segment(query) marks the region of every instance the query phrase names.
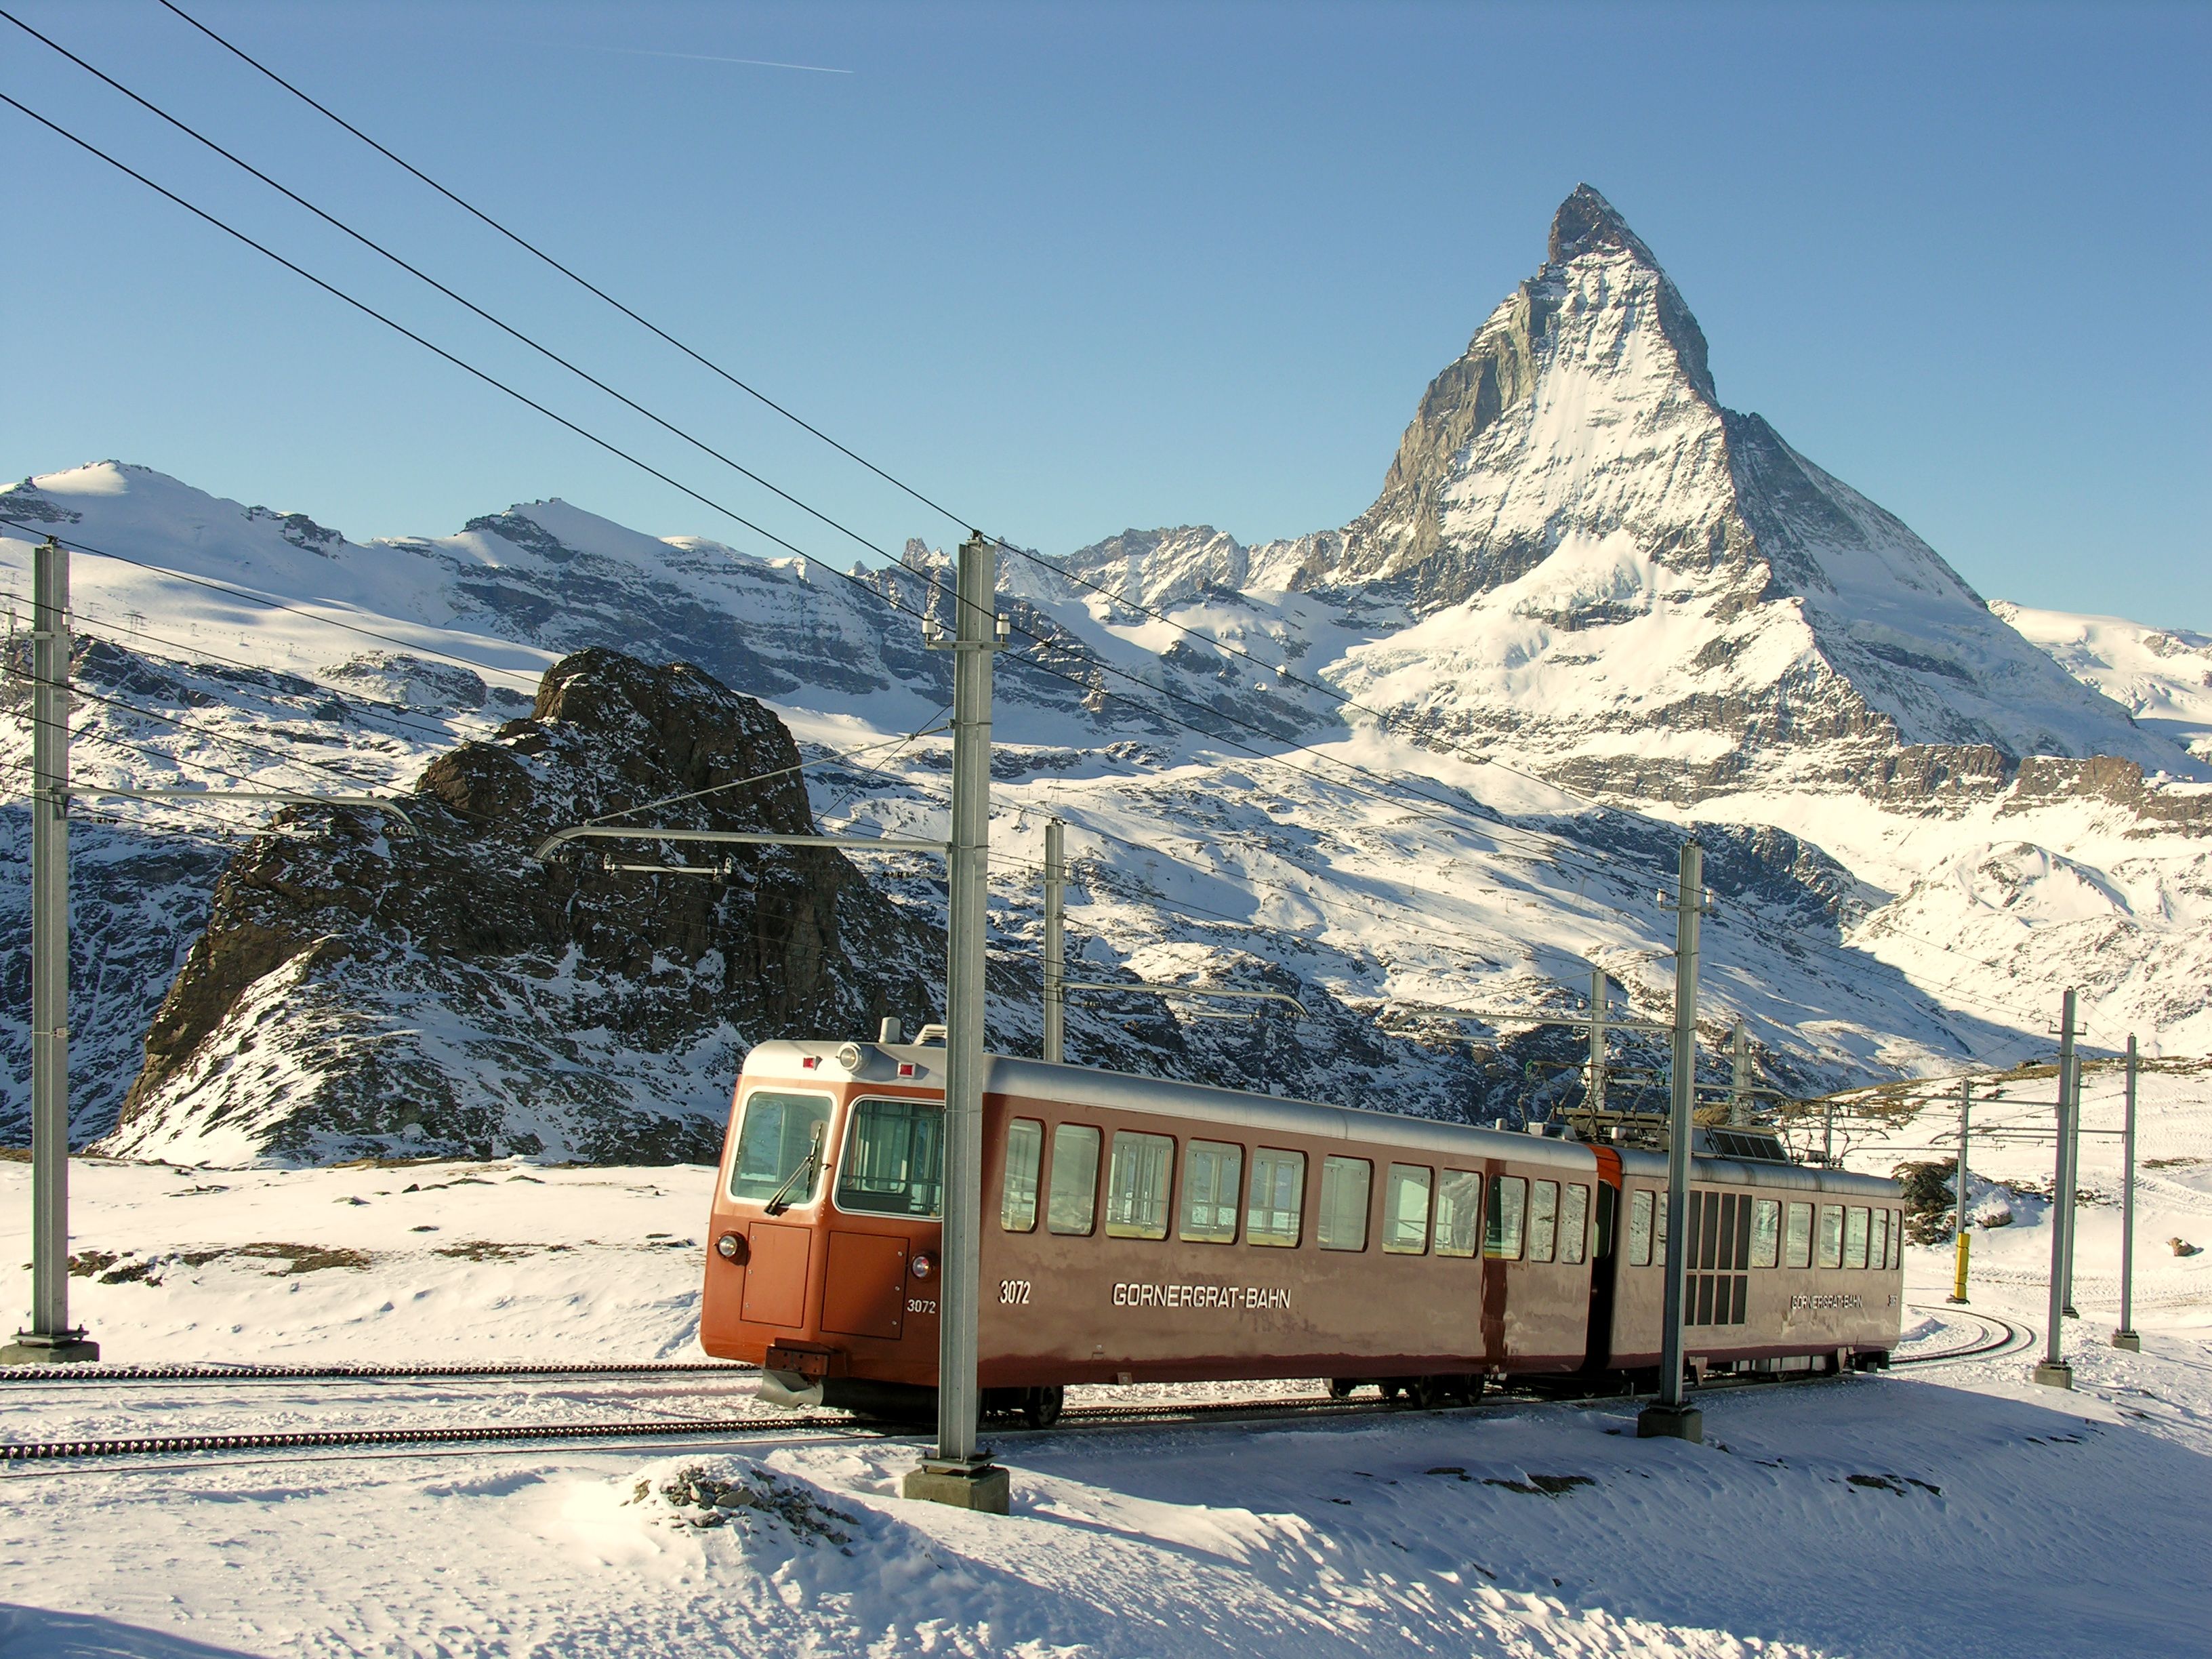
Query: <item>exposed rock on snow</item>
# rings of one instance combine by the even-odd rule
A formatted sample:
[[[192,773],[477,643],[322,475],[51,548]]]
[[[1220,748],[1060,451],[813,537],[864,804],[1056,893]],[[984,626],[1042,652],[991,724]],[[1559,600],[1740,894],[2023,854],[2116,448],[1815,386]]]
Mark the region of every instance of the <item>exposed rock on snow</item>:
[[[815,848],[686,848],[618,842],[617,862],[725,866],[726,878],[605,868],[596,849],[538,865],[529,849],[552,830],[687,793],[633,820],[659,825],[811,833],[812,819],[790,734],[770,712],[683,664],[656,670],[609,651],[569,657],[548,673],[532,715],[433,762],[407,808],[421,834],[399,836],[372,816],[323,813],[306,835],[259,837],[235,859],[216,890],[213,914],[154,1022],[112,1149],[323,1158],[378,1153],[514,1151],[609,1161],[711,1160],[718,1146],[730,1087],[746,1045],[772,1036],[869,1030],[887,1012],[917,1024],[931,1016],[934,929],[873,891],[840,854]]]

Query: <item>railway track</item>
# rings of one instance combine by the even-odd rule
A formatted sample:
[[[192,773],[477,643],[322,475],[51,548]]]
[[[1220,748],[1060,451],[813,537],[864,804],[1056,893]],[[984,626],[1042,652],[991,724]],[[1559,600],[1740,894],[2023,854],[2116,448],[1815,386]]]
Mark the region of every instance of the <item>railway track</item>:
[[[819,1432],[890,1437],[922,1431],[917,1425],[868,1422],[839,1413],[776,1412],[716,1419],[629,1419],[578,1423],[433,1425],[75,1438],[0,1443],[0,1465],[52,1461],[222,1453],[626,1439],[726,1437]],[[1064,1413],[1060,1425],[1071,1427],[1364,1415],[1412,1407],[1382,1402],[1277,1397],[1252,1400],[1076,1407]]]
[[[2033,1347],[2038,1334],[2032,1328],[1992,1315],[1945,1306],[1911,1306],[1913,1310],[1948,1319],[1969,1318],[1983,1327],[1981,1334],[1960,1344],[1935,1352],[1893,1357],[1892,1369],[1932,1367],[1978,1359],[2001,1358]]]
[[[227,1366],[197,1364],[137,1365],[52,1365],[0,1368],[0,1390],[10,1385],[66,1384],[81,1386],[149,1382],[230,1384],[316,1381],[452,1381],[595,1377],[665,1375],[755,1375],[757,1366],[714,1360],[635,1362],[592,1362],[564,1365],[522,1363],[388,1366],[343,1364]]]
[[[825,1433],[879,1437],[915,1432],[913,1425],[867,1423],[840,1413],[775,1412],[704,1419],[631,1418],[585,1422],[404,1426],[70,1438],[0,1444],[0,1464],[187,1455],[623,1440],[634,1442]],[[347,1365],[230,1368],[183,1366],[84,1368],[54,1367],[0,1374],[0,1385],[25,1382],[235,1383],[314,1381],[556,1379],[677,1375],[750,1374],[756,1368],[716,1362],[678,1361],[549,1365],[538,1364],[386,1366]],[[1380,1401],[1270,1396],[1241,1400],[1072,1407],[1058,1426],[1078,1429],[1208,1422],[1258,1422],[1373,1415],[1415,1410],[1408,1404]],[[1894,1368],[1927,1368],[2008,1356],[2034,1346],[2033,1329],[1994,1315],[1947,1308],[1915,1308],[1947,1319],[1966,1317],[1982,1328],[1968,1340],[1935,1352],[1898,1357]],[[1525,1404],[1545,1396],[1517,1391],[1486,1396],[1496,1403]]]

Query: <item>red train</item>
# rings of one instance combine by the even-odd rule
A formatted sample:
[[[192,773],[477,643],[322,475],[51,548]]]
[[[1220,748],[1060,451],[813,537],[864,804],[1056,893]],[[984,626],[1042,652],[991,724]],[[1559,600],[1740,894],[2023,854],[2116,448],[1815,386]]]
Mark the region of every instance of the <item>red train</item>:
[[[985,1078],[981,1376],[987,1407],[1048,1424],[1069,1384],[1326,1376],[1340,1394],[1368,1381],[1426,1404],[1477,1394],[1486,1378],[1544,1376],[1648,1384],[1658,1365],[1666,1243],[1665,1159],[1650,1153],[994,1055]],[[945,1049],[924,1045],[772,1042],[751,1050],[737,1088],[710,1225],[700,1340],[708,1354],[762,1364],[769,1400],[898,1414],[929,1410],[937,1366]],[[1692,1166],[1686,1355],[1697,1373],[1880,1366],[1899,1339],[1902,1309],[1900,1189],[1895,1182],[1790,1164],[1771,1133],[1708,1130]]]

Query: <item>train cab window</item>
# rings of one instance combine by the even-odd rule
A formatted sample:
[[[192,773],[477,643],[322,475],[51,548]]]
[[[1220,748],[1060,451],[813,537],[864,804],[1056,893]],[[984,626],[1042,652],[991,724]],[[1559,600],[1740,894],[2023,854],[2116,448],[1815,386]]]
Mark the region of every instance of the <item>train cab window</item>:
[[[1119,1130],[1113,1139],[1107,1182],[1105,1233],[1112,1237],[1158,1239],[1166,1237],[1175,1143],[1171,1137]]]
[[[1636,1191],[1631,1197],[1628,1231],[1628,1259],[1631,1266],[1644,1267],[1652,1263],[1653,1224],[1656,1194],[1647,1189]]]
[[[1547,1263],[1554,1259],[1557,1240],[1559,1182],[1540,1180],[1533,1183],[1528,1226],[1528,1260]]]
[[[1771,1268],[1777,1266],[1779,1257],[1780,1201],[1757,1198],[1753,1202],[1749,1266],[1753,1268]]]
[[[837,1206],[845,1211],[933,1218],[941,1215],[943,1171],[942,1107],[937,1103],[903,1099],[868,1099],[853,1108],[836,1195]]]
[[[1301,1153],[1260,1148],[1255,1152],[1247,1215],[1246,1242],[1255,1246],[1296,1247],[1300,1241],[1305,1156]]]
[[[1424,1255],[1428,1246],[1433,1175],[1429,1167],[1394,1164],[1388,1165],[1385,1190],[1383,1249],[1389,1254]]]
[[[1076,1124],[1060,1124],[1054,1129],[1052,1158],[1047,1207],[1048,1230],[1054,1234],[1084,1236],[1092,1232],[1102,1133],[1096,1127]]]
[[[1365,1249],[1372,1165],[1368,1160],[1331,1156],[1323,1158],[1320,1206],[1316,1223],[1316,1243],[1322,1249],[1355,1251]]]
[[[804,1167],[814,1151],[816,1133],[826,1132],[832,1101],[826,1096],[757,1090],[747,1097],[737,1149],[730,1173],[729,1193],[733,1199],[765,1203],[781,1195],[787,1202],[810,1202],[820,1170],[808,1176]]]
[[[1846,1212],[1846,1218],[1843,1265],[1846,1267],[1863,1269],[1868,1265],[1869,1237],[1869,1212],[1866,1206],[1850,1206]]]
[[[1522,1251],[1527,1202],[1528,1181],[1522,1177],[1500,1176],[1491,1182],[1485,1245],[1485,1256],[1506,1260],[1519,1259]]]
[[[1480,1232],[1480,1176],[1474,1172],[1443,1170],[1435,1196],[1433,1224],[1433,1249],[1438,1256],[1466,1258],[1476,1255]]]
[[[1583,1184],[1568,1184],[1563,1189],[1558,1231],[1559,1246],[1558,1258],[1562,1263],[1580,1264],[1586,1259],[1590,1188]]]
[[[1180,1236],[1184,1241],[1232,1243],[1236,1240],[1243,1154],[1242,1146],[1194,1139],[1188,1146],[1184,1165],[1184,1197]]]
[[[1812,1266],[1813,1206],[1809,1203],[1791,1202],[1787,1206],[1786,1246],[1784,1265],[1791,1268],[1808,1268]]]
[[[1004,1170],[1001,1221],[1003,1231],[1019,1233],[1033,1232],[1036,1225],[1043,1139],[1042,1124],[1038,1121],[1017,1118],[1009,1121]]]
[[[1825,1268],[1839,1267],[1842,1262],[1843,1206],[1824,1205],[1820,1207],[1817,1266]]]
[[[1869,1265],[1877,1270],[1886,1268],[1887,1264],[1890,1212],[1878,1208],[1872,1213],[1873,1232],[1869,1249]]]

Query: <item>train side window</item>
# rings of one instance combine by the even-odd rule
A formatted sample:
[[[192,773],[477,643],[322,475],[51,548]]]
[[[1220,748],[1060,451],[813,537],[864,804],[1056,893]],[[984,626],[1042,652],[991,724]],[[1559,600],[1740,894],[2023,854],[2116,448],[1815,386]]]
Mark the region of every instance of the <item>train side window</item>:
[[[757,1202],[770,1200],[789,1182],[794,1188],[783,1195],[790,1202],[811,1202],[820,1171],[805,1179],[802,1167],[811,1152],[817,1131],[825,1133],[832,1106],[829,1096],[757,1090],[746,1098],[738,1146],[730,1172],[729,1190],[732,1198]],[[805,1180],[806,1191],[796,1191],[800,1178]]]
[[[1753,1209],[1749,1267],[1755,1268],[1771,1268],[1778,1265],[1779,1255],[1780,1200],[1757,1199],[1753,1200]]]
[[[1890,1247],[1887,1266],[1890,1270],[1899,1270],[1902,1266],[1903,1216],[1902,1212],[1893,1212],[1890,1232]]]
[[[937,1103],[905,1099],[867,1099],[855,1104],[848,1126],[836,1195],[836,1206],[847,1212],[935,1218],[942,1214],[944,1108]]]
[[[1820,1208],[1817,1267],[1829,1268],[1840,1267],[1842,1259],[1843,1208],[1838,1206],[1823,1205]]]
[[[1869,1237],[1869,1212],[1867,1206],[1850,1206],[1847,1209],[1843,1264],[1845,1267],[1864,1269],[1868,1264]]]
[[[1246,1240],[1252,1246],[1296,1247],[1300,1241],[1305,1156],[1301,1153],[1261,1148],[1255,1151],[1247,1215]]]
[[[1869,1264],[1876,1270],[1886,1268],[1887,1264],[1890,1212],[1885,1209],[1876,1209],[1872,1213],[1873,1232],[1869,1249]]]
[[[1324,1157],[1316,1242],[1322,1249],[1356,1251],[1365,1249],[1372,1165],[1368,1160],[1334,1156]]]
[[[1519,1259],[1522,1251],[1528,1182],[1522,1177],[1499,1176],[1491,1182],[1485,1249],[1486,1256],[1505,1260]]]
[[[1118,1130],[1113,1139],[1108,1172],[1105,1231],[1109,1237],[1163,1239],[1167,1236],[1170,1194],[1175,1146],[1172,1137]]]
[[[1791,1268],[1807,1268],[1812,1266],[1813,1204],[1792,1202],[1787,1206],[1786,1250],[1784,1265]]]
[[[1652,1261],[1654,1193],[1646,1189],[1636,1191],[1631,1197],[1628,1233],[1628,1258],[1631,1267],[1650,1266]]]
[[[1387,1253],[1419,1255],[1427,1250],[1433,1173],[1428,1167],[1395,1164],[1389,1164],[1386,1176],[1383,1249]]]
[[[1004,1170],[1001,1218],[1003,1231],[1019,1233],[1032,1232],[1036,1226],[1044,1127],[1040,1121],[1016,1118],[1009,1121]]]
[[[1242,1146],[1196,1139],[1189,1141],[1185,1156],[1184,1198],[1180,1237],[1188,1242],[1235,1243],[1243,1157]]]
[[[1084,1236],[1091,1233],[1094,1223],[1101,1133],[1097,1127],[1075,1124],[1060,1124],[1054,1130],[1048,1208],[1048,1229],[1054,1234]]]
[[[1528,1227],[1528,1257],[1531,1261],[1548,1262],[1554,1259],[1557,1238],[1559,1182],[1540,1179],[1534,1182]]]
[[[1443,1171],[1435,1198],[1433,1234],[1435,1253],[1439,1256],[1465,1258],[1476,1255],[1481,1227],[1480,1176],[1472,1172],[1447,1169]]]
[[[1564,1187],[1559,1224],[1559,1259],[1562,1263],[1580,1264],[1586,1259],[1589,1226],[1589,1187],[1577,1183]]]

